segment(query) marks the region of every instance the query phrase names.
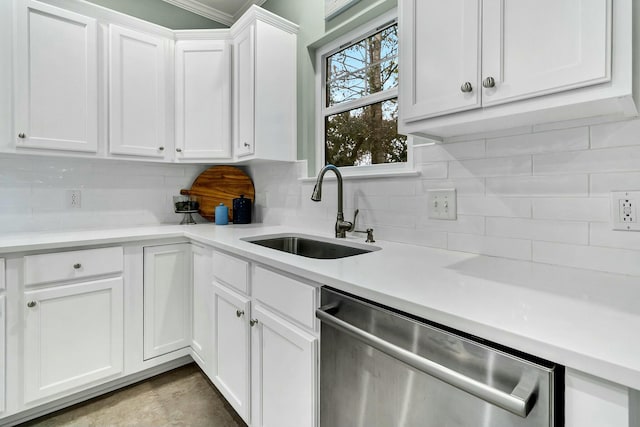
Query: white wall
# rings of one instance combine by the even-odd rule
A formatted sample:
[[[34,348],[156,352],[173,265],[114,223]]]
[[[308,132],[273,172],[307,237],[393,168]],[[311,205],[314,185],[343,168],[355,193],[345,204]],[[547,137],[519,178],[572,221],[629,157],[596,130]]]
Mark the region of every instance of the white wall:
[[[189,188],[204,166],[170,165],[102,160],[72,159],[0,154],[0,233],[27,231],[60,230],[100,227],[124,227],[136,225],[150,225],[162,223],[179,223],[183,216],[174,213],[172,196],[178,195],[181,188]],[[81,189],[81,208],[69,208],[67,202],[67,192],[72,189]]]
[[[640,190],[640,119],[560,130],[541,131],[511,136],[438,145],[417,146],[415,152],[415,165],[422,173],[420,177],[353,180],[345,180],[345,217],[350,220],[356,207],[360,209],[359,228],[373,227],[377,238],[446,249],[634,275],[640,275],[640,233],[612,231],[609,224],[609,191],[614,190]],[[296,181],[301,165],[258,165],[250,168],[256,186],[258,215],[267,222],[296,224],[330,233],[335,221],[336,204],[335,181],[324,184],[322,203],[313,203],[310,198],[314,183]],[[455,187],[458,192],[458,221],[431,220],[427,218],[427,189]]]

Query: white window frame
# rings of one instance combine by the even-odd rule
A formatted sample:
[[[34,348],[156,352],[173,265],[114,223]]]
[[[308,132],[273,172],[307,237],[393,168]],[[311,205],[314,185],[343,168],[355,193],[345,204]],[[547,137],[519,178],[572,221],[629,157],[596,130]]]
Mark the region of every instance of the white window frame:
[[[316,52],[316,142],[316,170],[319,171],[325,164],[325,120],[326,116],[398,97],[398,87],[388,90],[368,95],[357,100],[348,101],[326,108],[326,69],[325,62],[326,58],[336,52],[377,32],[387,26],[393,21],[397,21],[397,10],[393,9],[388,12],[319,48]],[[360,166],[347,166],[339,168],[344,177],[355,177],[416,174],[413,163],[413,138],[408,134],[407,139],[407,161],[400,163],[388,163]]]

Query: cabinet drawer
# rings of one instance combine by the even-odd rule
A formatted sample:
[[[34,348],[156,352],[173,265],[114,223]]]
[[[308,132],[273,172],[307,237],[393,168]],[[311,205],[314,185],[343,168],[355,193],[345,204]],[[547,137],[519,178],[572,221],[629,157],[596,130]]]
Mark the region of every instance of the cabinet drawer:
[[[307,284],[260,267],[256,267],[253,279],[253,285],[252,294],[259,301],[296,321],[310,329],[315,329],[316,288]]]
[[[229,285],[246,294],[248,294],[248,262],[241,259],[218,252],[213,252],[213,273],[216,278],[225,284]]]
[[[123,271],[123,251],[122,247],[105,248],[73,251],[28,256],[24,256],[24,281],[26,286],[52,282],[76,279],[115,273]]]

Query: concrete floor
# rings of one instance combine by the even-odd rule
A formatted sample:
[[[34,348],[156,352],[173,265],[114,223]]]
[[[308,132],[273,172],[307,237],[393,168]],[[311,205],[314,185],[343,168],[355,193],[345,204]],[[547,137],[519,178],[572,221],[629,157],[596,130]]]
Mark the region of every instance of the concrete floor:
[[[81,427],[98,426],[170,426],[247,427],[245,424],[194,363],[125,388],[28,422],[22,426],[52,427],[67,426]]]

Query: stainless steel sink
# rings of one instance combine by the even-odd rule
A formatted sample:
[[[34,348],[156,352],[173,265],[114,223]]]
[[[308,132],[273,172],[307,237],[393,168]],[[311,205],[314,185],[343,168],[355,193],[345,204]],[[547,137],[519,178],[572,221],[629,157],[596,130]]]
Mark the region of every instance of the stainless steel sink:
[[[270,235],[249,237],[242,240],[262,246],[289,253],[310,258],[321,259],[336,259],[369,253],[382,249],[379,247],[370,245],[354,243],[342,244],[344,243],[336,243],[330,239],[326,239],[319,237],[300,234],[288,234],[286,235]]]

